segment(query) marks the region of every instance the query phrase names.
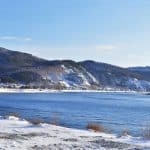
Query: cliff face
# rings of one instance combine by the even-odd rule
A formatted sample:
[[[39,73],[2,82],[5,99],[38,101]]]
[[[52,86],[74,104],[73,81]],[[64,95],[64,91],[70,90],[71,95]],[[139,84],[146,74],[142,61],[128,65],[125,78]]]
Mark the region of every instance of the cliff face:
[[[125,90],[137,90],[150,91],[150,76],[146,75],[141,71],[134,70],[130,68],[123,68],[103,63],[100,63],[92,61],[77,62],[70,60],[65,60],[59,61],[61,60],[50,61],[33,56],[30,54],[13,51],[8,50],[4,48],[0,48],[0,86],[12,86],[19,85],[28,88],[32,87],[36,88],[40,87],[40,88],[63,89],[105,89],[107,88]]]

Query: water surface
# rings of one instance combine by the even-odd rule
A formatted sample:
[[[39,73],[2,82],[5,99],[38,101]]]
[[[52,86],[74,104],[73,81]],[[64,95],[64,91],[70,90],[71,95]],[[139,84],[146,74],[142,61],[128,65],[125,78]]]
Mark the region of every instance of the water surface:
[[[145,128],[150,122],[150,95],[139,94],[135,93],[114,93],[110,92],[106,93],[95,93],[79,92],[73,93],[75,92],[71,92],[65,93],[61,92],[59,93],[35,93],[31,94],[23,93],[6,93],[0,94],[0,115],[4,115],[10,112],[19,112],[20,116],[25,118],[40,117],[48,121],[54,116],[59,120],[59,124],[64,126],[84,129],[88,122],[93,122],[100,123],[108,129],[115,133],[119,133],[122,129],[130,129],[131,134],[138,135],[140,134],[141,129]]]

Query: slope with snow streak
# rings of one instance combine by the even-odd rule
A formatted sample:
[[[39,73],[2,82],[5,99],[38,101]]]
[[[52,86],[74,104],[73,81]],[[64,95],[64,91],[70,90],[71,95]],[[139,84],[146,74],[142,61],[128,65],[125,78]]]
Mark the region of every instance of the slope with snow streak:
[[[102,133],[97,133],[90,131],[86,131],[66,128],[52,125],[44,124],[43,124],[36,126],[31,125],[30,123],[25,120],[21,120],[12,116],[7,119],[1,119],[0,122],[0,148],[6,150],[14,149],[15,150],[30,150],[34,149],[38,150],[42,149],[47,150],[54,149],[52,150],[63,149],[67,150],[76,149],[83,149],[90,150],[94,149],[105,150],[116,150],[120,149],[129,150],[133,150],[137,148],[142,149],[150,149],[150,141],[145,141],[137,138],[127,137],[118,138],[114,135]]]
[[[93,88],[92,85],[98,86],[98,83],[96,79],[82,67],[69,66],[65,66],[65,64],[61,65],[53,66],[55,67],[50,67],[50,68],[43,76],[42,74],[43,79],[47,79],[51,81],[54,85],[59,84],[60,86],[64,86],[64,88],[71,89],[69,88],[88,89]]]

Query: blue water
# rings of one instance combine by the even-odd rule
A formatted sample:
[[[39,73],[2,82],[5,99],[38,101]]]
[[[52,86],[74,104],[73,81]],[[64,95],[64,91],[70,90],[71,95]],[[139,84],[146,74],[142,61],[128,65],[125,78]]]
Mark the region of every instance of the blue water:
[[[150,95],[139,94],[135,93],[73,93],[38,93],[32,94],[18,93],[0,94],[0,115],[2,116],[7,114],[10,112],[18,112],[22,118],[28,118],[39,117],[44,119],[47,121],[55,115],[58,120],[60,125],[69,127],[80,128],[84,129],[88,122],[94,122],[102,124],[106,128],[110,130],[115,133],[119,133],[123,129],[129,129],[131,134],[135,135],[139,135],[142,128],[143,128],[149,124],[150,126]]]

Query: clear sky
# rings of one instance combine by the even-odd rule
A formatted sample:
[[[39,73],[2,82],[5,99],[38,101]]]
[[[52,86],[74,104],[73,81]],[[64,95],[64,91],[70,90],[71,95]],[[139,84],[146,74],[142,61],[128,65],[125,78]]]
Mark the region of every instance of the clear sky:
[[[139,66],[150,65],[150,0],[0,0],[0,47],[3,47],[15,50],[32,53],[33,54],[50,60],[55,59],[72,59],[78,61],[89,59],[113,64],[126,67],[127,66]]]

